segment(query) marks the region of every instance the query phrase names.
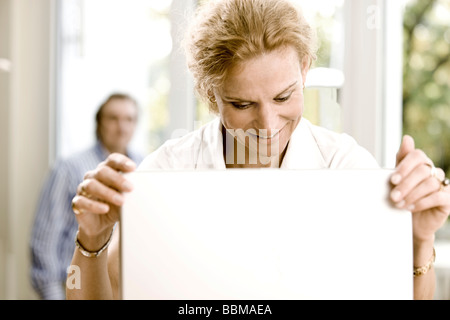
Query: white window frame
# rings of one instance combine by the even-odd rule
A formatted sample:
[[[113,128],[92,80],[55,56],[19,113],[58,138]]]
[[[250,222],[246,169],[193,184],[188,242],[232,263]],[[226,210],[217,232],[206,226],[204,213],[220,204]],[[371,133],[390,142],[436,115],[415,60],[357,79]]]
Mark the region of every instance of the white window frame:
[[[375,0],[345,0],[345,35],[346,47],[344,72],[346,80],[342,97],[343,131],[353,136],[360,144],[371,152],[382,167],[395,168],[395,155],[401,140],[402,130],[402,38],[403,6],[401,1]]]
[[[193,87],[194,87],[192,76],[188,70],[183,49],[181,45],[188,23],[188,19],[193,13],[197,5],[197,0],[173,0],[170,12],[170,18],[172,29],[172,35],[173,47],[170,59],[170,79],[171,87],[169,93],[169,123],[164,133],[163,141],[183,135],[193,130],[196,116],[196,100]]]

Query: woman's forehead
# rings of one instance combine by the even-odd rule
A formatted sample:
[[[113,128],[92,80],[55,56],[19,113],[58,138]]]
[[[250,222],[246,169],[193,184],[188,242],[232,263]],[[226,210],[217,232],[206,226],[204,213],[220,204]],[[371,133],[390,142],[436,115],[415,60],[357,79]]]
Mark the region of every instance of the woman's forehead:
[[[263,54],[253,58],[235,64],[229,71],[221,89],[222,96],[226,96],[240,94],[249,94],[253,91],[268,91],[268,93],[280,93],[297,82],[301,82],[301,73],[300,62],[297,53],[293,50],[278,50]]]

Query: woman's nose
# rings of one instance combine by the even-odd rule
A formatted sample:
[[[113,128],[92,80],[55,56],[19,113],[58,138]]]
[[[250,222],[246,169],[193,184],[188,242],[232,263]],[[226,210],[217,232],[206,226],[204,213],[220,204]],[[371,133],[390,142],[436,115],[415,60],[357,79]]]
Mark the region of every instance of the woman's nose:
[[[274,107],[274,106],[269,103],[264,103],[266,104],[261,104],[258,109],[257,122],[258,129],[263,130],[265,130],[267,135],[272,135],[272,132],[276,131],[278,128],[277,129],[277,124],[278,114]]]

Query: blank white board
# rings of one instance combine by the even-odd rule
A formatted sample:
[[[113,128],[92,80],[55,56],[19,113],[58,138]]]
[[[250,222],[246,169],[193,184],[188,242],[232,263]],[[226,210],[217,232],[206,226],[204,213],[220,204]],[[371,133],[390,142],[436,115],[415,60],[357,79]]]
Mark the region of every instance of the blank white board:
[[[121,218],[121,286],[123,299],[222,300],[337,299],[413,299],[412,256],[412,226],[410,213],[392,207],[388,199],[390,170],[324,170],[302,171],[278,170],[225,170],[221,171],[178,171],[136,172],[126,176],[134,184],[134,191],[127,195]]]

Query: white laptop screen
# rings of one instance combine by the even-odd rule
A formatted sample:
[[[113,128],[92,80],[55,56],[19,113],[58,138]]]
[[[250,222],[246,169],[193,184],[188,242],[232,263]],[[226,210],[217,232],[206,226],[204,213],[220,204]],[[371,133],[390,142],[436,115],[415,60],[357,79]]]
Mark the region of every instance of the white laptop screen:
[[[274,170],[227,170],[223,171],[194,171],[138,172],[126,176],[134,185],[134,191],[127,195],[121,218],[121,286],[123,299],[222,300],[335,299],[409,299],[413,298],[412,257],[412,229],[410,213],[393,208],[388,200],[390,170],[326,170],[304,171]]]

